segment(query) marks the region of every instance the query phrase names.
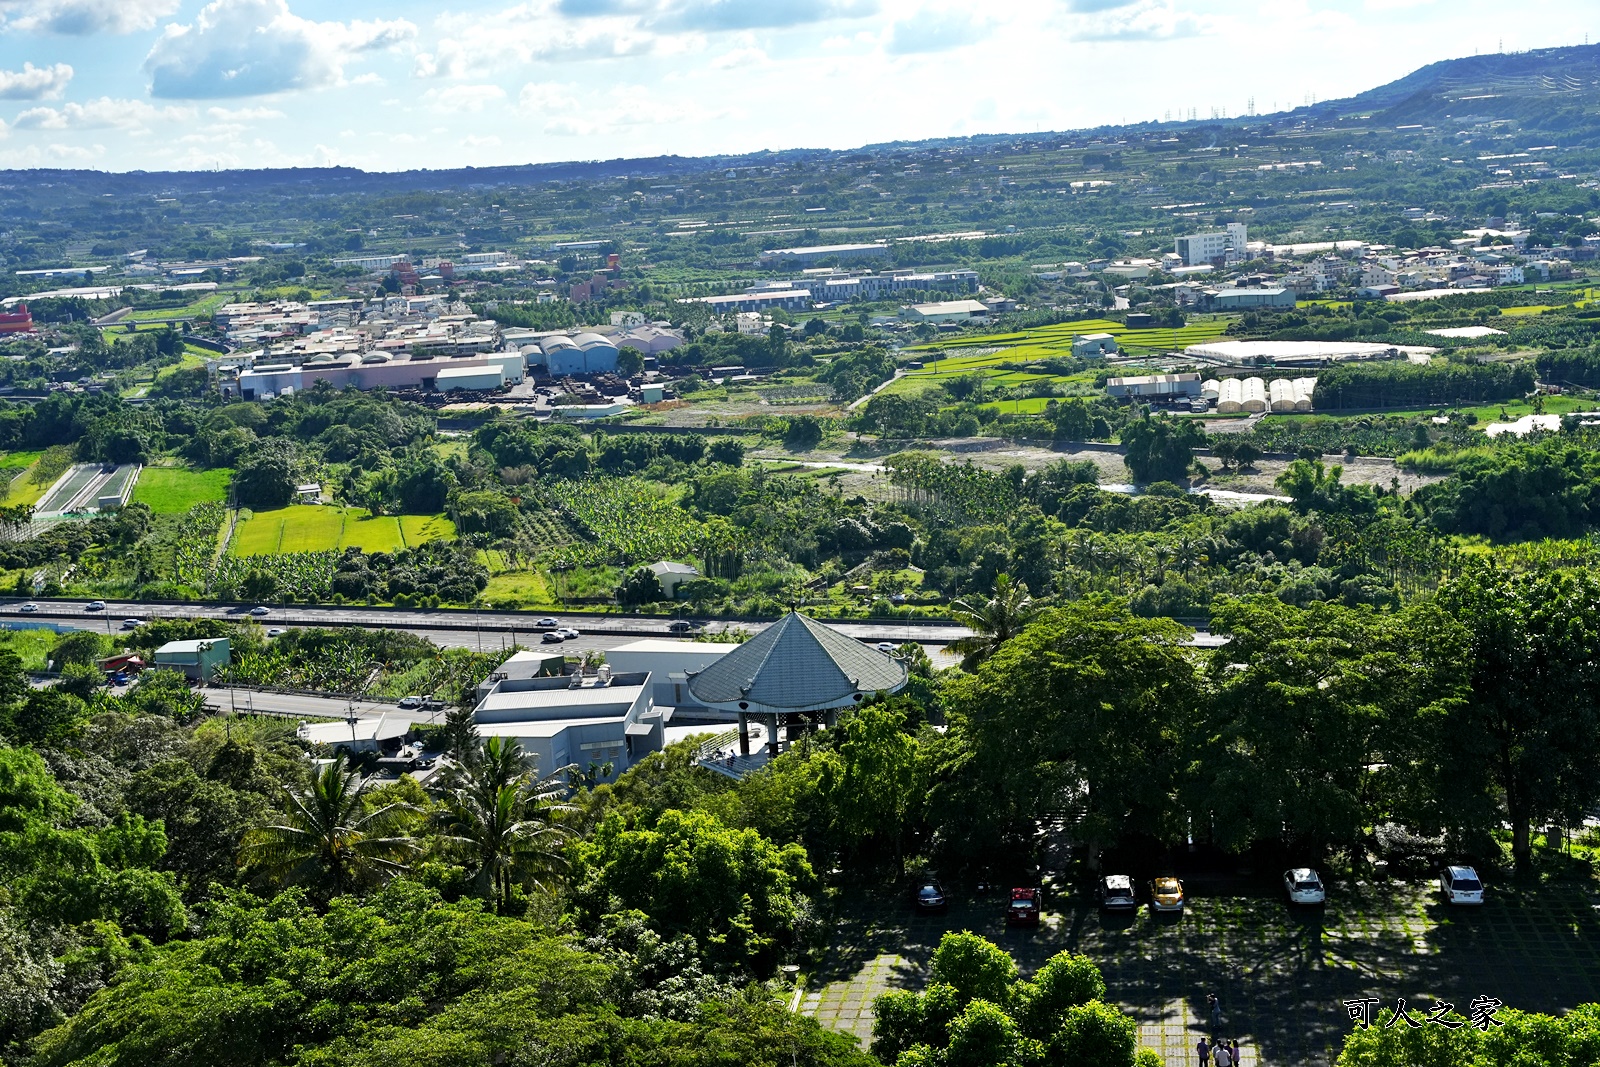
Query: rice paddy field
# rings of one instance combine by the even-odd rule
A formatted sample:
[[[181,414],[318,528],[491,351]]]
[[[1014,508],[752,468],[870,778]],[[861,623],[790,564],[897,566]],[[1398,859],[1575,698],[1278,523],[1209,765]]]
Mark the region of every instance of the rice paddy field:
[[[179,467],[145,467],[132,496],[133,502],[146,504],[155,514],[185,514],[196,504],[224,501],[233,471],[227,468],[197,471]]]
[[[291,505],[285,508],[255,513],[241,519],[230,542],[229,554],[240,557],[359,548],[367,552],[394,552],[435,540],[455,537],[454,525],[444,516],[372,516],[364,509],[322,505]]]

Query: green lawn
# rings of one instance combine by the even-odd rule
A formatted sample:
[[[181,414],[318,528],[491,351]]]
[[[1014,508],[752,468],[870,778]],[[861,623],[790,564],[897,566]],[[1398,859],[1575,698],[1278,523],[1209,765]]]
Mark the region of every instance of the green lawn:
[[[434,540],[455,537],[453,523],[442,516],[372,516],[364,509],[322,505],[291,505],[285,508],[253,514],[239,523],[230,547],[231,555],[242,556],[318,551],[356,547],[368,552],[393,552]]]
[[[227,468],[198,471],[176,467],[145,467],[142,472],[132,498],[134,502],[146,504],[156,514],[183,514],[196,504],[224,500],[232,470]]]
[[[491,577],[481,596],[484,601],[491,604],[513,602],[521,606],[553,603],[552,597],[541,574],[533,571],[503,572]]]

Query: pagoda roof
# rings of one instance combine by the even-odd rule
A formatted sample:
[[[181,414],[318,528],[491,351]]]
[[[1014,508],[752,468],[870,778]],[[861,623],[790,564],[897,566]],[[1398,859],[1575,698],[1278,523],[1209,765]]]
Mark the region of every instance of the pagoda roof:
[[[906,664],[799,613],[791,613],[705,668],[688,676],[689,693],[703,706],[725,710],[764,712],[805,712],[853,706],[874,692],[897,692],[908,683]]]

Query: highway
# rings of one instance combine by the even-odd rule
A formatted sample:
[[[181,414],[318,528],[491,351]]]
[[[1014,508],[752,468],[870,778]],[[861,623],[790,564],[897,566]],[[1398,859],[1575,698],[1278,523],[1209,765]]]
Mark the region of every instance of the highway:
[[[127,618],[152,619],[214,618],[237,623],[254,621],[265,627],[340,627],[385,628],[412,632],[442,646],[489,651],[519,643],[526,647],[541,647],[541,633],[534,622],[548,616],[561,626],[579,630],[580,637],[547,647],[570,654],[591,650],[604,651],[643,637],[672,639],[668,619],[614,615],[582,614],[545,615],[535,612],[475,611],[468,609],[377,609],[359,606],[274,606],[263,616],[251,616],[249,606],[220,604],[107,601],[104,610],[90,611],[88,600],[32,600],[0,598],[0,624],[34,621],[115,633]],[[970,634],[969,628],[946,622],[828,622],[831,627],[864,642],[917,643],[924,646],[940,667],[955,662],[954,657],[938,654],[946,644]],[[771,623],[706,618],[698,621],[706,632],[741,628],[755,635]],[[1218,647],[1225,640],[1202,630],[1190,642],[1197,647]],[[38,611],[24,614],[22,604],[35,603]]]

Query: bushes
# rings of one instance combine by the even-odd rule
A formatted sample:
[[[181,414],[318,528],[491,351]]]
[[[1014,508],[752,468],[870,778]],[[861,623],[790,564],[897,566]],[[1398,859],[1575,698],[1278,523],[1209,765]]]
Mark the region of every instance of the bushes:
[[[1427,407],[1436,405],[1495,402],[1525,395],[1534,388],[1534,372],[1529,364],[1433,362],[1422,365],[1398,362],[1377,362],[1335,366],[1320,371],[1313,400],[1316,410]]]

